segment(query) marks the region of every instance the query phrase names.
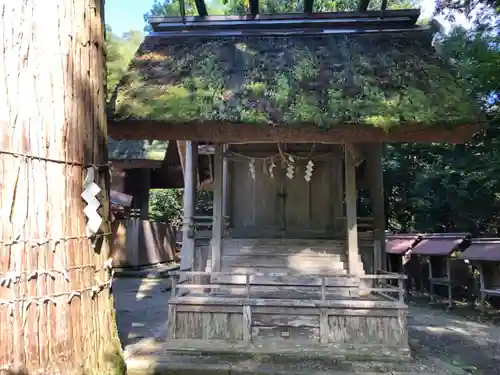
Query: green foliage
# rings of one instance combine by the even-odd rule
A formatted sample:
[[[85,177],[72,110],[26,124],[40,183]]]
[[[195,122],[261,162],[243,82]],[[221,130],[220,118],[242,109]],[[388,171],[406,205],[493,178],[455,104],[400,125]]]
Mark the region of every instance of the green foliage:
[[[419,231],[469,231],[476,235],[483,233],[500,234],[500,118],[498,94],[500,90],[500,56],[498,50],[499,40],[496,32],[484,32],[485,28],[477,27],[470,30],[457,29],[442,41],[440,47],[445,57],[452,61],[460,73],[459,78],[483,106],[488,116],[488,125],[471,140],[464,145],[434,144],[410,144],[388,145],[385,157],[385,186],[388,205],[389,221],[392,229],[406,231],[411,229]]]
[[[131,61],[144,37],[143,32],[131,30],[120,37],[114,34],[109,26],[106,26],[106,51],[107,97],[107,101],[111,100],[116,86],[126,72]]]
[[[169,223],[176,227],[180,228],[182,225],[182,211],[183,189],[151,189],[149,196],[149,214],[150,218],[156,221]]]
[[[156,221],[169,223],[178,228],[179,230],[182,226],[183,210],[183,189],[151,189],[149,197],[149,214],[150,218]],[[213,195],[212,191],[202,190],[197,191],[196,210],[196,215],[212,215],[213,209]]]

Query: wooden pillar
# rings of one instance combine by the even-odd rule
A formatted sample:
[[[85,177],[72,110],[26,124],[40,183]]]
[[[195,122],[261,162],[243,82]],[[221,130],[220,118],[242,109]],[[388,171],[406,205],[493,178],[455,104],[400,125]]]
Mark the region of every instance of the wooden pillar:
[[[356,274],[360,271],[359,258],[358,241],[357,218],[357,200],[355,164],[354,156],[351,151],[353,146],[349,144],[345,144],[344,151],[345,175],[345,205],[346,217],[347,239],[348,265],[349,274]]]
[[[223,192],[224,188],[223,157],[223,145],[218,143],[215,147],[214,164],[214,192],[212,236],[211,243],[211,272],[221,272],[222,239],[224,228],[224,215]]]
[[[369,146],[369,156],[367,159],[369,166],[368,170],[370,174],[369,183],[370,181],[370,194],[372,205],[373,224],[374,246],[374,269],[377,270],[381,269],[384,270],[387,268],[387,258],[385,252],[385,236],[386,224],[385,205],[382,160],[383,144],[374,144]]]
[[[151,169],[141,169],[140,172],[141,179],[137,182],[138,184],[138,188],[140,192],[141,196],[140,207],[138,207],[140,211],[140,218],[144,220],[149,219],[149,193],[151,182]]]
[[[226,159],[228,158],[223,158],[223,169],[222,173],[223,179],[223,208],[224,216],[226,217],[230,216],[230,194],[229,171],[229,160]],[[228,148],[227,144],[223,146],[223,151],[226,152]]]
[[[194,235],[194,218],[196,205],[197,171],[198,147],[196,142],[187,141],[186,145],[184,183],[183,210],[183,225],[182,230],[183,234],[181,254],[181,259],[180,270],[192,270],[194,265],[195,240]]]
[[[124,189],[125,193],[133,196],[132,204],[131,208],[138,213],[141,219],[147,220],[149,216],[149,196],[151,169],[134,168],[126,171],[124,182]]]

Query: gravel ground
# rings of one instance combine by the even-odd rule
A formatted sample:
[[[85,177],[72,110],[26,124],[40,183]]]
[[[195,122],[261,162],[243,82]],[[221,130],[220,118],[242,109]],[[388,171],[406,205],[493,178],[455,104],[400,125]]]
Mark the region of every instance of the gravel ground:
[[[337,363],[333,364],[311,363],[304,364],[303,369],[304,373],[323,373],[394,374],[479,375],[500,375],[500,328],[492,324],[474,322],[464,317],[434,308],[409,305],[409,326],[410,342],[415,358],[412,363],[391,365],[372,363]],[[166,323],[170,281],[164,278],[153,279],[119,278],[113,285],[119,335],[125,350],[125,357],[131,363],[136,359],[148,362],[147,366],[151,366],[151,361],[155,361],[156,366],[172,366],[176,359],[165,356],[161,345],[166,336]],[[265,370],[272,363],[250,360],[232,358],[218,361],[233,372],[243,369],[256,374]],[[211,366],[214,359],[195,357],[197,358],[182,357],[183,362],[192,360],[195,367],[200,367],[205,360],[207,366]],[[282,369],[273,373],[290,373],[286,365],[272,362],[273,369]],[[295,363],[294,371],[298,371]]]

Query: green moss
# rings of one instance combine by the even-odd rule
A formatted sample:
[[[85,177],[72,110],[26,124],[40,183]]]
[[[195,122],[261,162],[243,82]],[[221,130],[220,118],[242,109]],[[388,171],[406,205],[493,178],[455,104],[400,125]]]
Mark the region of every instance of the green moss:
[[[253,109],[249,109],[243,108],[240,113],[240,120],[242,123],[255,124],[263,124],[268,123],[269,119],[269,115],[265,112]]]
[[[319,125],[325,122],[325,113],[320,107],[319,103],[315,100],[314,96],[312,96],[308,93],[302,92],[296,96],[295,101],[290,107],[285,117],[285,122],[296,123],[314,123]]]
[[[271,122],[286,125],[312,123],[325,128],[348,122],[360,123],[388,129],[403,123],[416,123],[428,126],[445,126],[449,123],[468,123],[479,118],[475,100],[457,81],[452,71],[437,58],[426,34],[409,33],[388,36],[378,35],[311,37],[284,37],[262,38],[254,37],[213,40],[166,40],[152,44],[152,51],[144,47],[145,54],[137,58],[119,88],[116,109],[116,116],[181,122],[211,120],[267,124]]]

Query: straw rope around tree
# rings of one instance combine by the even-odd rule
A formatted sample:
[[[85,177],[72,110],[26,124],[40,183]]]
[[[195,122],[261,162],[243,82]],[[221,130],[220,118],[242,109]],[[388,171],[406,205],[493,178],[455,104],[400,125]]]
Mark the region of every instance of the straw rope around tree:
[[[5,58],[0,60],[0,68],[7,90],[0,90],[0,122],[4,131],[0,141],[0,207],[1,211],[0,246],[0,372],[58,374],[115,374],[123,372],[123,361],[114,318],[113,302],[110,296],[112,273],[109,257],[110,223],[108,194],[109,188],[109,165],[107,161],[107,137],[104,90],[104,49],[103,2],[99,0],[5,2],[1,18],[0,43]]]

